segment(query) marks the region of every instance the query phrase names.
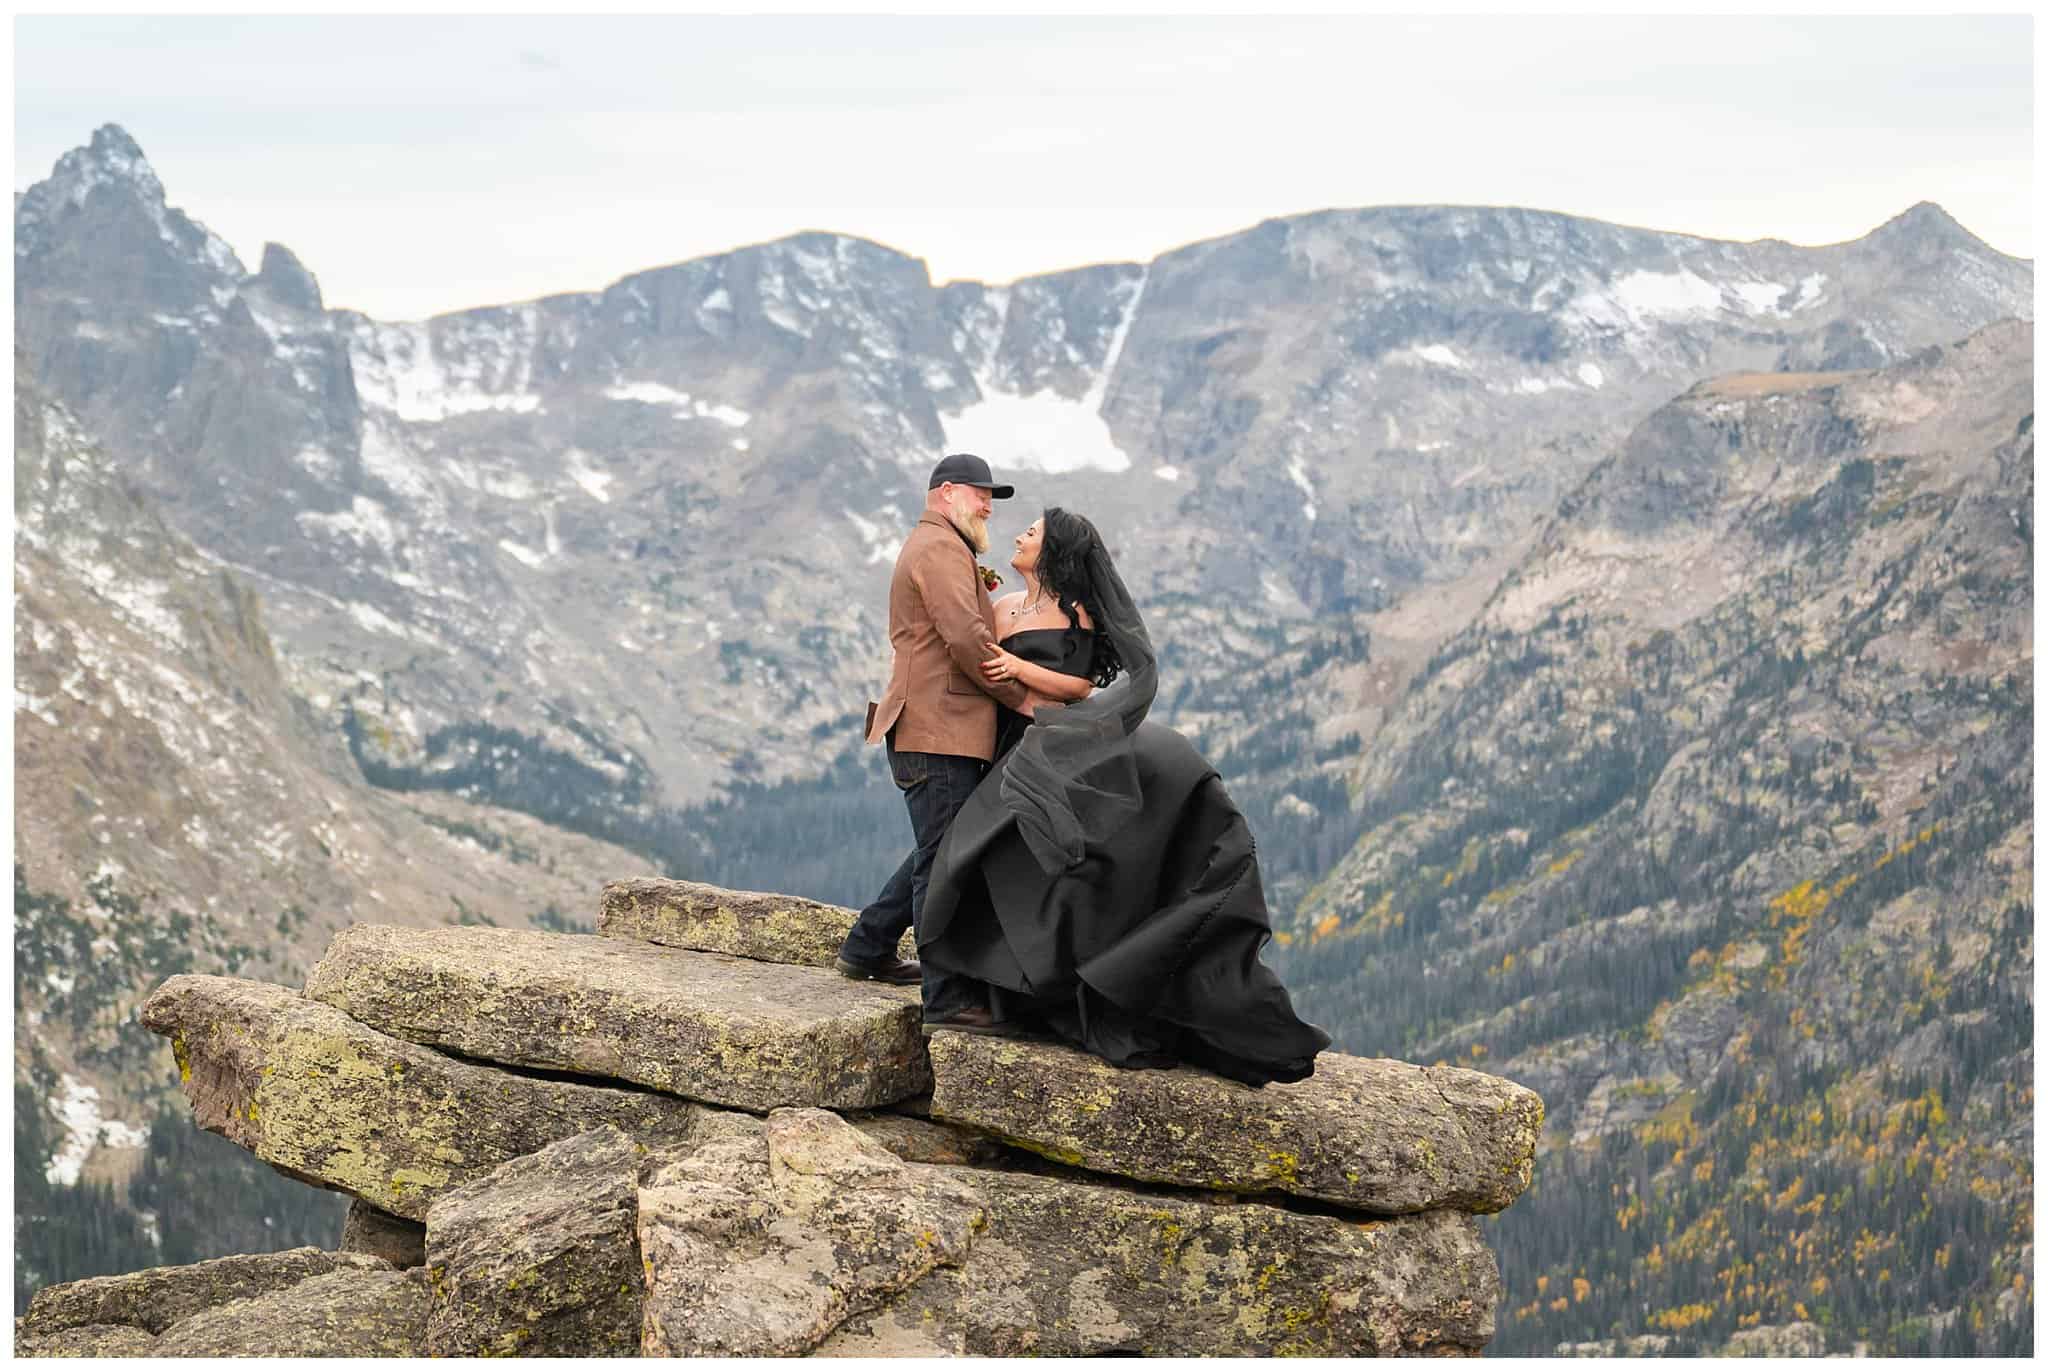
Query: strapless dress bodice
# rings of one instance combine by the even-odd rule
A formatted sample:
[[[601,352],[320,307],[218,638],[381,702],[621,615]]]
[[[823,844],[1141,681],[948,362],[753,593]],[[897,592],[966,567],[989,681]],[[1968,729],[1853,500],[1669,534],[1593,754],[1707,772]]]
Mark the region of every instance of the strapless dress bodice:
[[[1091,677],[1097,636],[1090,629],[1049,627],[1016,631],[998,645],[1023,661],[1063,674],[1087,679]],[[1032,720],[1004,706],[998,705],[996,755],[1000,756],[1016,743]]]
[[[1091,676],[1095,647],[1095,634],[1091,631],[1077,628],[1069,629],[1053,627],[1021,630],[1002,640],[1000,646],[1020,659],[1063,674],[1086,678]]]

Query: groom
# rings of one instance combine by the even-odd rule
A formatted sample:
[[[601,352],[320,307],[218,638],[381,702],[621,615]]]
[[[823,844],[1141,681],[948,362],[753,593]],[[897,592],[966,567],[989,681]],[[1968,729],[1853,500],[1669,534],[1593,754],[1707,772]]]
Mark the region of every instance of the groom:
[[[993,608],[974,556],[988,549],[987,523],[994,499],[1010,498],[1014,487],[996,483],[986,461],[964,452],[946,456],[930,474],[926,508],[898,555],[889,592],[889,632],[893,653],[891,676],[881,704],[870,708],[866,742],[886,742],[892,777],[906,798],[916,846],[858,918],[843,944],[835,965],[843,975],[906,984],[921,981],[925,1024],[985,1033],[993,1023],[977,982],[897,959],[895,949],[904,929],[919,925],[934,857],[957,812],[986,773],[994,756],[998,700],[1014,709],[1023,707],[1028,692],[1015,680],[989,684],[980,669],[997,651]]]

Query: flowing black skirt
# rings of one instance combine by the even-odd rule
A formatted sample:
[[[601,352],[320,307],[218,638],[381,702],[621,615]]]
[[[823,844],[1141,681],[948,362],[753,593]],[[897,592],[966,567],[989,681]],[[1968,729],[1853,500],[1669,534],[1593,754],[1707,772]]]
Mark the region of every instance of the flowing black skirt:
[[[1258,955],[1272,934],[1251,833],[1214,771],[1184,736],[1147,721],[1131,735],[1144,806],[1115,832],[1089,836],[1082,860],[1054,875],[1041,870],[999,796],[1004,760],[1000,757],[955,819],[936,857],[923,909],[919,956],[936,967],[987,982],[997,1017],[1027,1021],[1120,1066],[1162,1066],[1184,1061],[1251,1085],[1307,1078],[1330,1036],[1296,1016],[1286,989]]]

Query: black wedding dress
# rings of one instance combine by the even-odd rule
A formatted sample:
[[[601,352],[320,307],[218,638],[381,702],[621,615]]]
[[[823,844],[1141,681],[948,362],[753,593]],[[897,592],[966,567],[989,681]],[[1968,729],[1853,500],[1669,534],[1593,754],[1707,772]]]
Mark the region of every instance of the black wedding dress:
[[[1249,827],[1206,760],[1178,732],[1145,720],[1128,735],[1141,805],[1106,832],[1089,832],[1080,860],[1050,874],[1033,858],[1001,793],[1004,767],[1032,720],[1002,709],[995,764],[957,815],[934,862],[923,911],[918,954],[932,965],[989,983],[994,1015],[1048,1031],[1121,1067],[1195,1065],[1253,1086],[1308,1077],[1330,1037],[1295,1015],[1286,989],[1258,956],[1271,931]],[[1086,679],[1096,637],[1086,630],[1040,629],[1015,633],[1002,645],[1019,659]]]

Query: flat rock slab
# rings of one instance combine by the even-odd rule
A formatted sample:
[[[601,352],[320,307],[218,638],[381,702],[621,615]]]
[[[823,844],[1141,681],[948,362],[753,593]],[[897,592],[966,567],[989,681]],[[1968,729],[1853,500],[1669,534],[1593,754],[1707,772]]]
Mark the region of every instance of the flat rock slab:
[[[339,1270],[388,1271],[391,1264],[369,1255],[304,1247],[272,1253],[229,1256],[186,1265],[157,1267],[119,1275],[93,1277],[47,1286],[36,1292],[16,1327],[18,1337],[42,1339],[66,1330],[99,1326],[132,1327],[153,1336],[188,1316],[225,1303],[292,1287],[307,1279]]]
[[[640,1350],[643,1275],[635,1234],[638,1173],[646,1148],[622,1131],[607,1125],[514,1160],[436,1200],[427,1218],[427,1271],[433,1294],[425,1341],[428,1356],[636,1356]]]
[[[838,1116],[818,1109],[777,1110],[758,1131],[714,1139],[652,1168],[638,1194],[638,1234],[647,1285],[641,1352],[646,1356],[799,1356],[811,1350],[848,1316],[878,1307],[940,1264],[962,1260],[984,1213],[975,1189],[935,1168],[905,1163]]]
[[[1138,1180],[1251,1193],[1276,1191],[1313,1198],[1372,1214],[1403,1214],[1443,1208],[1489,1214],[1510,1204],[1529,1184],[1543,1112],[1540,1096],[1510,1081],[1479,1072],[1323,1053],[1311,1079],[1255,1089],[1193,1069],[1121,1070],[1089,1054],[1045,1044],[941,1032],[930,1041],[933,1117],[974,1125],[1060,1162]]]
[[[366,1027],[339,1011],[284,987],[227,977],[182,975],[167,980],[142,1006],[141,1022],[170,1039],[196,1123],[241,1145],[289,1176],[353,1195],[402,1218],[424,1222],[433,1198],[514,1158],[609,1122],[641,1136],[686,1136],[699,1120],[701,1108],[657,1093],[543,1079],[465,1062]]]
[[[208,1309],[169,1327],[151,1351],[154,1357],[419,1357],[422,1353],[429,1297],[421,1275],[387,1269],[381,1272],[338,1271],[309,1279],[286,1289]]]
[[[962,1262],[936,1267],[873,1313],[851,1315],[812,1350],[815,1356],[894,1358],[915,1356],[1090,1357],[1109,1355],[1252,1357],[1289,1355],[1335,1357],[1479,1353],[1491,1338],[1502,1284],[1475,1217],[1447,1210],[1362,1222],[1257,1203],[1219,1204],[1205,1198],[1159,1195],[1026,1174],[933,1167],[975,1189],[988,1215]]]
[[[780,894],[736,891],[696,882],[642,878],[607,883],[601,895],[597,932],[604,937],[649,942],[675,948],[714,952],[775,963],[830,968],[858,913],[852,909]],[[913,932],[906,931],[897,951],[903,959],[917,958]]]
[[[917,989],[847,979],[835,973],[598,937],[473,927],[422,930],[358,923],[338,932],[307,983],[307,994],[385,1033],[483,1060],[637,1083],[668,1093],[759,1112],[782,1106],[874,1108],[929,1089]]]

